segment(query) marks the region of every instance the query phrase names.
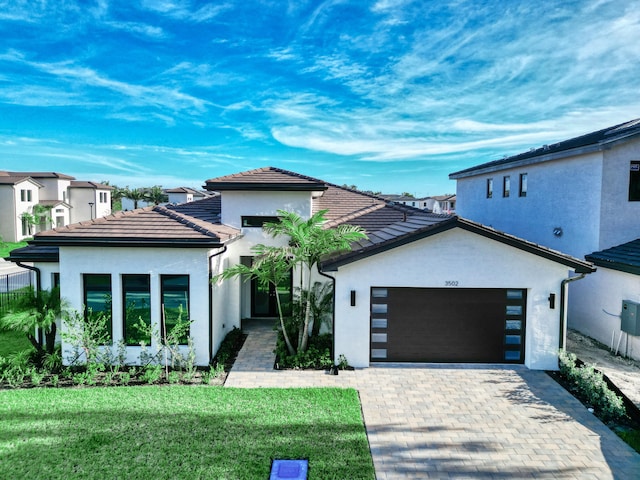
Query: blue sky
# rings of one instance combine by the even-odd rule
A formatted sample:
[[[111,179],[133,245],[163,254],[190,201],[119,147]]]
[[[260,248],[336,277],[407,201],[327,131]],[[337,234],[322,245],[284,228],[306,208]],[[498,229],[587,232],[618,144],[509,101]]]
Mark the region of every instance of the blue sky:
[[[208,178],[269,165],[288,169],[330,181],[388,193],[408,192],[420,196],[455,192],[455,183],[447,179],[451,172],[640,117],[640,5],[638,1],[581,0],[437,1],[422,0],[328,1],[245,0],[208,2],[192,0],[0,0],[0,169],[59,171],[82,179],[134,186],[200,186]]]

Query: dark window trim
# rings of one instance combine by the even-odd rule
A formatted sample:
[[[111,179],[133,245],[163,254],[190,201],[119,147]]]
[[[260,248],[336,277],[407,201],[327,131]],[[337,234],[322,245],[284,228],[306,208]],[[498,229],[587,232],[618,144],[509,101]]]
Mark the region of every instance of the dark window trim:
[[[149,294],[149,321],[151,321],[151,279],[149,274],[122,274],[121,277],[122,305],[122,324],[123,340],[127,346],[139,346],[139,343],[129,343],[127,336],[127,305],[126,294],[133,292],[144,292]],[[136,287],[127,289],[126,280],[127,277],[146,277],[148,288],[140,287]],[[149,338],[147,343],[147,345],[151,345],[151,339]]]
[[[87,288],[87,283],[86,279],[90,277],[103,277],[108,278],[108,295],[112,295],[110,296],[113,297],[113,286],[112,275],[107,273],[97,274],[83,273],[83,305],[84,311],[83,313],[86,320],[88,314],[88,310],[87,293],[91,291],[100,292],[104,292],[104,290],[99,288]],[[109,327],[109,337],[112,341],[113,337],[113,304],[111,303],[109,314],[110,323]]]
[[[241,226],[244,228],[262,228],[265,223],[272,223],[279,222],[279,218],[276,216],[241,216]]]
[[[640,201],[640,160],[630,160],[629,175],[629,181],[628,200],[631,202]]]
[[[508,198],[510,195],[510,177],[510,175],[503,176],[503,198]]]
[[[519,197],[525,197],[527,196],[528,184],[528,174],[526,173],[521,173],[519,176]]]
[[[187,295],[187,307],[186,305],[187,320],[189,320],[191,309],[190,304],[191,300],[190,289],[190,274],[160,274],[160,303],[161,315],[163,315],[164,297],[165,292],[170,291],[182,291],[184,289],[170,286],[169,287],[165,286],[164,280],[173,278],[186,277],[187,281],[186,289]],[[164,338],[166,334],[165,329],[165,323],[163,320],[160,325],[162,338]],[[187,345],[189,340],[185,339],[184,342],[179,345]],[[190,329],[187,336],[187,338],[190,334]]]

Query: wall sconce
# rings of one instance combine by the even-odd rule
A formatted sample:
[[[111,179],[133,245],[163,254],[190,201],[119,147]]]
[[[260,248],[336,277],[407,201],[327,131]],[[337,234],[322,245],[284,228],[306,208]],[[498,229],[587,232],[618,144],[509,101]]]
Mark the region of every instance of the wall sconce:
[[[548,298],[549,304],[549,308],[551,309],[555,309],[555,304],[556,294],[551,292]]]
[[[351,307],[356,306],[356,292],[355,290],[351,290],[350,295],[350,305],[353,306]]]
[[[554,236],[559,237],[561,237],[563,234],[563,229],[560,227],[555,227],[554,226],[553,231]]]

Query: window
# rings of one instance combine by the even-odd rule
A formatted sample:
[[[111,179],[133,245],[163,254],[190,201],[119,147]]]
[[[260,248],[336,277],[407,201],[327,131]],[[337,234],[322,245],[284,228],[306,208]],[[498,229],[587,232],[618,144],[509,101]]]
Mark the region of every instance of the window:
[[[255,228],[261,228],[265,223],[269,223],[278,222],[279,218],[275,216],[242,216],[242,227]]]
[[[177,323],[179,318],[183,321],[189,321],[189,275],[161,275],[161,306],[164,318],[164,323],[162,326],[162,335],[164,338],[166,332],[171,332]],[[178,340],[181,345],[187,344],[189,333],[188,331]]]
[[[22,189],[21,192],[21,201],[24,202],[31,202],[32,200],[32,191],[27,189]]]
[[[31,224],[29,221],[28,217],[27,217],[22,216],[21,223],[22,235],[25,236],[31,235]]]
[[[111,277],[109,274],[83,274],[84,294],[85,319],[90,315],[104,315],[107,321],[106,326],[108,338],[112,339],[112,300]]]
[[[123,307],[124,309],[123,316],[124,323],[123,327],[125,345],[139,345],[143,340],[147,346],[151,343],[149,332],[144,332],[135,326],[141,323],[150,328],[151,322],[150,297],[150,279],[149,275],[141,275],[135,274],[131,275],[122,275]]]
[[[527,173],[520,174],[519,197],[526,197],[527,195]]]
[[[503,179],[503,197],[506,198],[510,196],[510,176],[504,176]]]
[[[630,161],[629,192],[629,201],[640,201],[640,161]]]
[[[486,197],[488,198],[492,198],[493,194],[493,180],[494,179],[490,178],[488,180],[487,178],[486,191]]]
[[[99,202],[102,203],[107,203],[107,193],[105,192],[99,192]]]

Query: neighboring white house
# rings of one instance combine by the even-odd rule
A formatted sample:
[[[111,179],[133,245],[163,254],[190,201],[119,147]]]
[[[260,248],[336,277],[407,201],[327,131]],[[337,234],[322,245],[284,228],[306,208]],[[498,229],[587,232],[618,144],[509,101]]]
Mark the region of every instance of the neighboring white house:
[[[456,194],[448,194],[436,196],[417,198],[411,196],[407,196],[392,194],[387,194],[385,195],[381,195],[382,198],[394,203],[430,211],[437,214],[455,214]]]
[[[166,189],[165,192],[168,196],[168,203],[177,204],[190,202],[199,200],[204,199],[206,195],[204,193],[194,189],[186,187],[176,187],[178,188]]]
[[[346,223],[363,227],[369,238],[354,244],[351,251],[323,260],[314,279],[333,283],[335,291],[333,322],[335,361],[343,354],[354,367],[367,367],[373,362],[470,362],[523,364],[532,369],[557,369],[557,349],[563,343],[566,283],[571,273],[592,273],[592,264],[455,216],[439,215],[391,203],[374,195],[365,194],[282,169],[269,167],[207,180],[206,189],[220,194],[202,200],[176,205],[150,207],[113,215],[36,234],[28,247],[12,251],[10,259],[17,262],[29,261],[35,263],[43,289],[59,282],[62,295],[77,311],[88,305],[95,311],[110,311],[112,341],[126,340],[129,361],[135,362],[141,352],[130,324],[142,316],[159,326],[163,311],[177,310],[178,304],[193,322],[190,333],[196,348],[197,364],[204,365],[210,361],[227,332],[247,318],[272,318],[277,315],[273,288],[234,279],[211,283],[210,279],[232,265],[250,263],[256,243],[283,245],[288,239],[268,237],[260,227],[276,218],[279,209],[295,212],[305,218],[326,209],[327,228]],[[283,295],[291,295],[293,279],[278,287]],[[129,314],[132,303],[136,308],[134,318]]]
[[[486,163],[451,174],[449,178],[457,180],[458,213],[462,216],[580,258],[640,238],[640,118],[618,125],[492,162]],[[608,345],[613,337],[619,338],[621,321],[605,312],[620,314],[621,306],[612,309],[611,302],[623,293],[639,301],[640,287],[636,276],[627,275],[624,282],[626,286],[613,295],[609,288],[602,288],[606,278],[620,275],[599,269],[598,273],[585,280],[571,285],[571,300],[569,304],[569,325],[590,335]],[[634,356],[640,359],[640,350],[636,349]]]
[[[16,242],[31,236],[36,232],[107,215],[111,213],[111,193],[112,187],[93,182],[75,181],[74,177],[54,172],[18,172],[0,171],[0,234],[5,241]],[[38,218],[35,225],[29,221],[28,215]]]

